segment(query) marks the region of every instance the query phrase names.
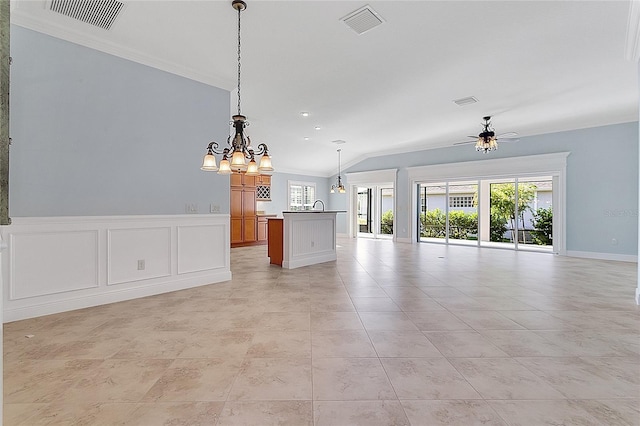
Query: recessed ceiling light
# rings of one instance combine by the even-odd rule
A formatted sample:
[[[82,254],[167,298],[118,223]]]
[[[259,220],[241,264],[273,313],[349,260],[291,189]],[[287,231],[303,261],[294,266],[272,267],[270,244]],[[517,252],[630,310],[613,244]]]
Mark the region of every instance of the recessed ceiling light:
[[[304,117],[308,117],[309,116],[309,112],[304,111],[299,114]]]
[[[311,138],[308,137],[304,137],[304,140],[307,141]]]
[[[315,126],[314,128],[315,130],[319,130],[322,128],[319,126]]]

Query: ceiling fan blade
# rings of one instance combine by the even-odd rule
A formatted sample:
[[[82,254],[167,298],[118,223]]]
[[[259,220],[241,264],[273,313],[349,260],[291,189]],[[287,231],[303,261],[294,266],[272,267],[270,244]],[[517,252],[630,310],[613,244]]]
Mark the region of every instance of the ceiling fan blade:
[[[503,133],[496,136],[498,138],[506,137],[507,138],[513,137],[518,135],[518,133],[516,132],[505,132],[507,133]]]
[[[476,143],[475,139],[474,141],[468,141],[453,143],[453,145],[463,145],[474,144]]]
[[[497,141],[500,143],[508,143],[517,142],[521,139],[517,138],[497,138]]]

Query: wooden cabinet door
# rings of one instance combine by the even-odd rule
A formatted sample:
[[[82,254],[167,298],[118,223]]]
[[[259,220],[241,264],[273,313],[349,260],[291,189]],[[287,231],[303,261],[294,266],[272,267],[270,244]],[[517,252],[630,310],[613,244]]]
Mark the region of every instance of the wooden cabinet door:
[[[242,174],[243,180],[243,184],[245,188],[255,188],[256,184],[256,176],[247,176],[244,174]]]
[[[268,222],[266,218],[258,218],[257,226],[258,224],[257,233],[257,240],[260,241],[266,241],[267,239],[268,226]]]
[[[247,217],[248,216],[253,216],[255,219],[256,213],[256,192],[255,188],[251,189],[245,187],[245,188],[242,192],[242,200],[243,216]]]
[[[231,227],[230,234],[230,243],[239,243],[244,241],[243,236],[244,238],[243,231],[243,218],[231,218],[230,221]]]
[[[244,191],[240,188],[231,188],[230,203],[230,214],[232,218],[243,218],[243,207]],[[255,215],[255,208],[254,213]]]
[[[230,199],[231,232],[230,239],[231,244],[257,242],[257,236],[256,195],[255,177],[237,173],[231,174]]]
[[[269,175],[261,175],[260,178],[260,182],[262,185],[269,186],[271,185],[271,176]]]
[[[255,216],[251,217],[245,216],[243,220],[244,229],[243,230],[243,236],[244,242],[251,242],[257,240],[257,221]]]
[[[237,186],[241,187],[243,184],[243,175],[239,173],[235,173],[235,172],[230,175],[230,185],[233,186]]]
[[[243,236],[244,242],[252,242],[257,240],[257,227],[256,204],[256,194],[255,187],[253,190],[245,186],[242,194],[243,200],[243,217],[244,223]]]

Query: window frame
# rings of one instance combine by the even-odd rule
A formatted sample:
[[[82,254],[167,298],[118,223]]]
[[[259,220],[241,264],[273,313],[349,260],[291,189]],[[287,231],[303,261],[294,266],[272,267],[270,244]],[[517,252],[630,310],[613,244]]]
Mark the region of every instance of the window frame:
[[[316,182],[300,181],[288,181],[287,202],[289,212],[290,211],[297,211],[310,210],[312,209],[312,205],[316,198],[317,194]],[[296,187],[298,186],[302,187],[302,193],[301,208],[297,210],[292,203],[292,187]],[[310,201],[305,199],[305,187],[313,188],[313,198],[312,196],[309,204],[305,204],[305,201]],[[305,208],[306,205],[309,208]]]

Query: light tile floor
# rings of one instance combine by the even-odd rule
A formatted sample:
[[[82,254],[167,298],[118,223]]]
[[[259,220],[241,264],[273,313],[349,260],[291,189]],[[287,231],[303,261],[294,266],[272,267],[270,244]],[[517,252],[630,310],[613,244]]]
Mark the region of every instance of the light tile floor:
[[[634,302],[636,264],[559,257],[548,254],[425,244],[395,244],[389,241],[339,239],[338,261],[289,271],[268,264],[265,246],[232,249],[233,281],[4,325],[4,425],[313,425],[362,426],[419,425],[640,425],[640,311]]]

